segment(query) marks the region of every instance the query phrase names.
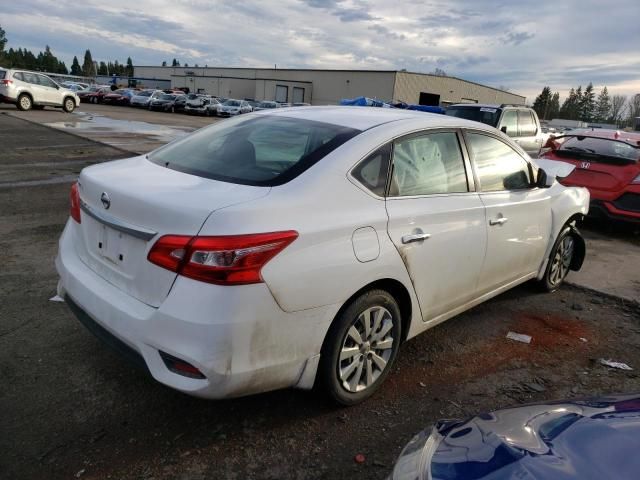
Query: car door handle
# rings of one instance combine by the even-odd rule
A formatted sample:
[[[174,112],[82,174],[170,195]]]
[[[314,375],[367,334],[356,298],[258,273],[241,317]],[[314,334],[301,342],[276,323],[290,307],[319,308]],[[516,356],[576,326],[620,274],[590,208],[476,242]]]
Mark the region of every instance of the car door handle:
[[[501,225],[507,222],[509,220],[505,217],[501,217],[496,219],[490,219],[489,221],[490,226]]]
[[[402,236],[401,240],[403,244],[406,244],[418,241],[420,241],[428,239],[431,237],[431,234],[425,233],[413,233],[415,234],[406,235]]]

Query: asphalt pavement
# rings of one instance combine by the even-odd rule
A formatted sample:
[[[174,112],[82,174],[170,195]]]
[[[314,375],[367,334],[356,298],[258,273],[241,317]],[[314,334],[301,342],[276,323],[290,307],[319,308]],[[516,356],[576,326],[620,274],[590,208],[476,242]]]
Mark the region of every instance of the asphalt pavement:
[[[455,418],[526,402],[640,391],[640,308],[631,301],[566,285],[554,294],[542,294],[531,284],[522,285],[443,324],[404,344],[392,373],[377,395],[363,404],[350,408],[335,408],[318,393],[288,390],[226,401],[209,401],[192,398],[164,387],[139,372],[99,342],[74,318],[65,304],[51,301],[58,281],[54,266],[58,238],[68,217],[69,187],[82,166],[131,155],[121,149],[0,113],[0,250],[3,254],[0,283],[0,423],[0,478],[15,479],[264,479],[385,479],[402,446],[416,433],[441,418]],[[637,235],[631,230],[610,233],[627,251],[637,247]],[[630,364],[634,371],[613,370],[596,362],[603,357]],[[532,335],[531,345],[519,343],[505,338],[508,331]],[[364,454],[364,464],[353,461],[356,454]],[[607,235],[606,229],[596,230],[591,235]]]

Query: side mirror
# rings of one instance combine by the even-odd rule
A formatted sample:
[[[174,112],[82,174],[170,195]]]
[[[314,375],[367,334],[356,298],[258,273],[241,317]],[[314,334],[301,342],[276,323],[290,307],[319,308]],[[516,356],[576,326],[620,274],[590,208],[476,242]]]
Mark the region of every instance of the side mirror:
[[[507,126],[502,126],[500,129],[500,131],[506,134],[507,134]]]
[[[550,188],[555,182],[555,178],[551,176],[547,175],[547,173],[541,168],[539,168],[536,182],[536,186],[540,188]]]

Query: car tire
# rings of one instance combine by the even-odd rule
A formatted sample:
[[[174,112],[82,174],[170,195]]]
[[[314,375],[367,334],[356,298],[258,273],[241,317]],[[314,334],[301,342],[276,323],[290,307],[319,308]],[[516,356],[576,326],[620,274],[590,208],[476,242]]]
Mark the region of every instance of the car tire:
[[[17,101],[17,105],[18,109],[22,111],[26,111],[30,110],[33,106],[33,102],[31,98],[28,94],[22,94],[18,97]]]
[[[338,315],[330,328],[322,348],[317,380],[318,386],[326,392],[331,400],[339,404],[348,406],[360,403],[374,394],[391,370],[401,342],[401,316],[399,307],[394,297],[385,290],[375,289],[366,292],[351,301]]]
[[[63,107],[62,105],[63,110],[67,113],[72,113],[76,107],[75,102],[71,97],[66,97],[63,102]]]
[[[575,240],[572,235],[571,228],[567,225],[562,230],[558,236],[552,248],[543,278],[539,282],[542,289],[547,292],[552,292],[558,289],[564,281],[569,271],[575,250]]]

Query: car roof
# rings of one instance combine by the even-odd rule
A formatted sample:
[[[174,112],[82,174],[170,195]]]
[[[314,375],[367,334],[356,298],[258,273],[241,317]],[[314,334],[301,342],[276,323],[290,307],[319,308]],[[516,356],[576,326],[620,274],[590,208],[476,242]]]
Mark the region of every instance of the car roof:
[[[311,106],[307,107],[296,107],[277,109],[261,110],[255,115],[273,115],[311,120],[338,125],[359,130],[366,130],[386,123],[403,120],[419,120],[421,128],[438,127],[450,128],[466,127],[496,131],[493,128],[481,123],[446,115],[399,109],[391,108],[381,108],[354,106]]]

